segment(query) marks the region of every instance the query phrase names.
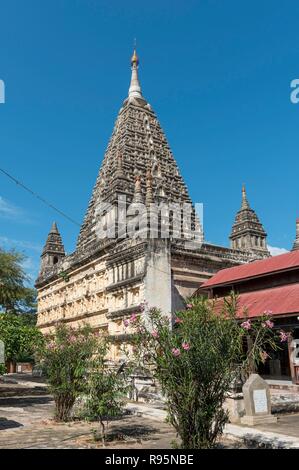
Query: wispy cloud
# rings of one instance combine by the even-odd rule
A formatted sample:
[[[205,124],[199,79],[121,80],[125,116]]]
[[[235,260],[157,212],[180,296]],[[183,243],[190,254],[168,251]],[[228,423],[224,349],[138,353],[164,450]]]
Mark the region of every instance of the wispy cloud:
[[[268,245],[268,249],[271,255],[274,256],[286,253],[288,252],[288,250],[284,248],[276,247],[275,247]]]
[[[0,217],[3,218],[14,219],[18,218],[22,216],[22,210],[17,207],[0,196]]]
[[[38,253],[41,253],[42,249],[41,245],[26,241],[22,240],[11,239],[7,237],[3,236],[0,236],[0,245],[1,245],[7,248],[13,248],[13,247],[21,249],[30,250],[34,251]]]
[[[29,217],[25,210],[17,206],[11,202],[1,196],[0,197],[0,219],[5,219],[15,223],[21,223],[30,224],[35,223],[30,214],[30,216]]]

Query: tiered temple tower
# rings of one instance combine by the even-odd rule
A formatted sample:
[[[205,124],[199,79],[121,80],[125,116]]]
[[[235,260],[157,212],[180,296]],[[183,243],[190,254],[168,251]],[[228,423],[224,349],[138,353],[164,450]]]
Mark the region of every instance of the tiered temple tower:
[[[94,243],[98,243],[96,232],[100,213],[99,207],[103,207],[104,211],[107,203],[116,204],[119,196],[126,196],[127,207],[131,202],[144,203],[150,199],[157,204],[164,203],[192,204],[188,191],[159,122],[149,103],[143,97],[138,77],[138,69],[139,61],[135,50],[131,62],[132,73],[128,96],[119,112],[109,144],[94,188],[89,206],[78,238],[77,251],[87,251]],[[195,224],[195,214],[193,214],[194,222]]]
[[[299,249],[299,218],[297,218],[296,223],[296,236],[293,246],[292,251],[297,250]]]
[[[250,206],[247,198],[245,186],[243,184],[242,191],[242,200],[241,207],[236,216],[230,237],[231,243],[231,248],[239,250],[252,252],[264,257],[270,256],[267,246],[266,239],[267,235],[258,217],[255,212]]]
[[[47,238],[41,257],[41,273],[46,273],[50,271],[55,265],[65,257],[65,252],[60,233],[57,227],[56,222],[53,222],[52,226]]]
[[[87,321],[95,330],[106,332],[114,343],[111,354],[113,359],[119,358],[119,345],[123,338],[124,329],[123,320],[136,310],[141,302],[146,301],[149,307],[154,306],[169,314],[184,306],[184,299],[192,294],[202,282],[220,269],[263,257],[265,250],[247,251],[242,245],[238,250],[204,243],[203,234],[186,186],[156,115],[142,93],[138,75],[139,61],[135,50],[131,62],[131,81],[128,94],[120,110],[99,172],[79,235],[76,250],[71,255],[59,257],[58,262],[54,264],[54,259],[42,259],[41,271],[36,283],[38,291],[38,325],[43,332],[49,332],[59,320],[77,326]],[[148,208],[143,219],[147,228],[149,217],[156,216],[154,204],[176,205],[180,210],[171,213],[168,220],[158,215],[158,228],[155,238],[138,236],[129,237],[119,222],[120,217],[133,204],[135,208],[143,204]],[[186,206],[191,206],[190,227],[179,235],[174,228]],[[197,244],[186,242],[189,228],[197,235]],[[162,236],[162,230],[169,227],[170,237]],[[47,250],[42,254],[52,256],[52,251]],[[124,202],[124,207],[118,206],[119,198]],[[134,212],[130,211],[130,220],[134,220]],[[243,208],[251,215],[250,208]],[[115,225],[115,233],[109,230]]]

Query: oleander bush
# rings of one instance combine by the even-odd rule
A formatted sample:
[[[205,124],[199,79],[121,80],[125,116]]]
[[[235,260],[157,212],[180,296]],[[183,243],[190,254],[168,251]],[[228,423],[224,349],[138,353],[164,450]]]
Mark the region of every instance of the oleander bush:
[[[256,321],[246,320],[241,322],[236,316],[237,308],[237,298],[233,295],[225,301],[220,310],[215,303],[202,297],[192,299],[186,310],[178,312],[173,320],[156,309],[151,309],[140,315],[133,315],[130,321],[135,327],[134,343],[135,359],[137,363],[151,370],[154,377],[160,384],[167,404],[169,422],[173,425],[180,439],[181,447],[185,449],[208,448],[214,447],[228,419],[228,414],[222,406],[240,368],[247,377],[260,362],[266,360],[265,348],[277,348],[277,338],[273,330],[273,323],[269,314],[265,313]],[[279,341],[287,340],[287,334],[280,332]],[[244,348],[244,342],[249,343],[249,348]]]
[[[46,336],[44,345],[38,350],[37,354],[47,379],[50,391],[53,395],[55,403],[55,419],[58,421],[68,421],[76,398],[85,393],[89,366],[93,356],[96,353],[98,340],[90,328],[86,326],[78,329],[74,329],[63,324],[59,324],[56,328],[53,334]]]
[[[43,347],[39,349],[37,355],[47,379],[50,391],[53,395],[55,403],[55,420],[60,421],[69,421],[76,399],[81,399],[83,403],[82,416],[86,419],[99,422],[101,426],[101,438],[105,443],[108,425],[110,420],[122,414],[124,403],[124,399],[128,393],[129,383],[128,379],[129,367],[124,365],[120,367],[113,367],[107,360],[109,349],[109,343],[106,337],[96,335],[88,325],[78,329],[68,327],[64,324],[59,324],[52,335],[46,335]]]

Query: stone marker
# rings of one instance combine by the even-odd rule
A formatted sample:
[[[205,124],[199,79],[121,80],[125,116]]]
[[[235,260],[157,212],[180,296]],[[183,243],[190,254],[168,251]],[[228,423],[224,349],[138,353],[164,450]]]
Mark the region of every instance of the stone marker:
[[[254,425],[277,422],[277,418],[271,414],[271,402],[269,385],[257,374],[251,374],[249,378],[243,386],[243,391],[245,411],[245,415],[241,419],[242,424],[254,426]]]
[[[229,421],[230,423],[235,424],[240,424],[241,420],[241,417],[243,417],[245,413],[244,404],[243,393],[239,393],[229,392],[227,395],[223,406],[226,411],[228,411]]]
[[[5,350],[4,343],[1,339],[0,342],[0,364],[4,364],[5,362]]]

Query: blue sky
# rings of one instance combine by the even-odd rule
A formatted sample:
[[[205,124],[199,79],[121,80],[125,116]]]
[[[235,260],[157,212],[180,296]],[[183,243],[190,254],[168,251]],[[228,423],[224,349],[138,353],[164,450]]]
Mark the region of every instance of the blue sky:
[[[0,161],[2,167],[80,223],[85,212],[93,185],[120,106],[127,93],[130,77],[130,59],[133,41],[136,36],[140,61],[140,78],[144,95],[155,109],[194,201],[204,203],[204,228],[207,241],[228,246],[228,237],[235,214],[240,205],[242,183],[246,183],[249,200],[268,232],[268,241],[271,246],[290,249],[295,233],[295,220],[299,213],[298,188],[298,154],[299,106],[290,102],[290,81],[299,77],[298,45],[299,35],[298,21],[299,5],[298,1],[254,0],[198,1],[156,0],[146,1],[86,0],[0,0],[0,77],[6,84],[6,103],[0,105]],[[0,174],[0,244],[6,248],[13,246],[29,255],[25,268],[34,277],[38,268],[39,254],[53,220],[57,221],[68,253],[74,250],[79,228],[67,221]]]

